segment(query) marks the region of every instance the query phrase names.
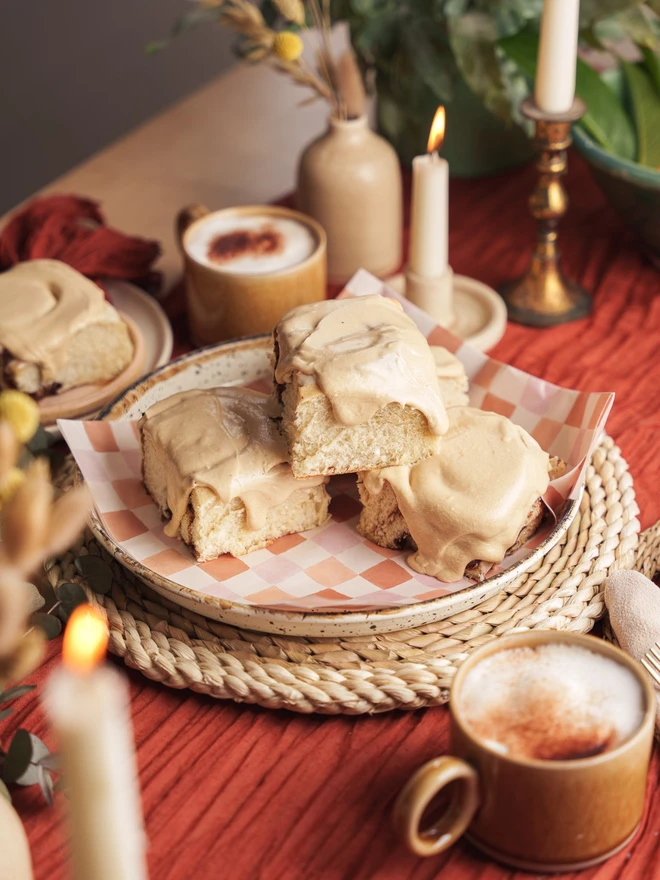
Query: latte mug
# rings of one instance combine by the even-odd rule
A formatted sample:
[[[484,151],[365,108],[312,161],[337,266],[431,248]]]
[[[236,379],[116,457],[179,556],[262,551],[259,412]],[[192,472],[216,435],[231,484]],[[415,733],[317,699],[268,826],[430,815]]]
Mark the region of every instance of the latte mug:
[[[493,859],[520,868],[537,872],[572,871],[598,864],[621,850],[634,837],[642,817],[654,726],[655,694],[642,668],[618,648],[597,638],[572,633],[539,631],[515,635],[492,642],[475,651],[459,668],[450,692],[451,756],[438,757],[419,768],[400,793],[394,808],[394,823],[405,844],[418,855],[431,856],[447,849],[463,836]],[[633,675],[627,678],[639,691],[639,712],[633,732],[618,744],[590,756],[558,760],[508,756],[495,742],[476,733],[466,721],[465,682],[471,671],[500,651],[556,644],[587,649],[598,657],[610,658]],[[442,792],[447,806],[440,818],[434,815],[432,800]]]
[[[177,217],[177,236],[184,258],[187,311],[191,335],[196,345],[204,345],[228,339],[270,333],[283,315],[291,308],[324,299],[326,294],[326,235],[320,224],[300,212],[277,206],[250,206],[229,208],[213,212],[201,205],[192,205],[182,210]]]

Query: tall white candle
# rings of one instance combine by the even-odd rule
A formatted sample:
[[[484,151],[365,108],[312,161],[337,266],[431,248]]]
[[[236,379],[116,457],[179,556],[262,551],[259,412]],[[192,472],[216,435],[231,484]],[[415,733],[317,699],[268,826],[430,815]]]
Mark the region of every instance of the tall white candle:
[[[446,273],[448,265],[448,177],[449,169],[447,161],[439,157],[437,151],[441,145],[444,134],[444,108],[439,108],[429,138],[428,153],[414,158],[413,164],[409,260],[409,270],[422,278],[438,278]]]
[[[117,671],[108,666],[95,664],[105,652],[107,628],[102,618],[88,606],[81,606],[72,616],[67,627],[63,651],[63,666],[52,675],[45,693],[46,706],[59,738],[64,780],[68,791],[72,865],[74,880],[146,880],[145,838],[140,806],[137,772],[129,713],[127,684]]]
[[[535,87],[535,101],[540,109],[549,114],[561,114],[569,111],[574,102],[579,21],[579,0],[544,0],[542,15]]]

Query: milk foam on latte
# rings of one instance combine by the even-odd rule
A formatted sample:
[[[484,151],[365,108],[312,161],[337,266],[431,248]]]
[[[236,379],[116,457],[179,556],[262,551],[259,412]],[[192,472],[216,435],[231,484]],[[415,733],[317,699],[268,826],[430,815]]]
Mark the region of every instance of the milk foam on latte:
[[[461,692],[459,710],[469,730],[494,749],[511,757],[550,760],[577,759],[599,754],[615,747],[633,734],[641,724],[644,713],[644,693],[632,671],[608,657],[578,646],[557,643],[503,650],[486,658],[467,673]]]
[[[286,217],[264,214],[247,215],[220,212],[198,223],[186,238],[186,249],[192,258],[207,265],[234,273],[255,275],[276,272],[296,265],[310,257],[317,247],[316,237],[311,229],[302,223]]]

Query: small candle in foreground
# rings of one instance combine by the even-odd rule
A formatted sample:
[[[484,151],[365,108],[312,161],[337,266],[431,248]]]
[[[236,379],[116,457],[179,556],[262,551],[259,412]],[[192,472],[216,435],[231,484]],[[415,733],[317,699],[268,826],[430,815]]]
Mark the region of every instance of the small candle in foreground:
[[[448,162],[440,157],[437,152],[442,146],[445,128],[445,109],[441,105],[436,113],[429,137],[426,155],[415,157],[413,161],[409,266],[411,272],[423,278],[438,278],[446,273],[448,266]]]
[[[70,619],[64,637],[62,667],[55,672],[48,683],[45,695],[46,707],[58,736],[62,755],[63,777],[68,790],[73,876],[76,880],[146,880],[145,837],[140,805],[137,772],[130,719],[127,684],[116,670],[101,663],[108,641],[107,625],[101,615],[90,606],[84,605],[75,610]]]
[[[564,114],[570,110],[574,102],[579,21],[579,0],[544,0],[541,23],[534,98],[540,110],[549,114]]]

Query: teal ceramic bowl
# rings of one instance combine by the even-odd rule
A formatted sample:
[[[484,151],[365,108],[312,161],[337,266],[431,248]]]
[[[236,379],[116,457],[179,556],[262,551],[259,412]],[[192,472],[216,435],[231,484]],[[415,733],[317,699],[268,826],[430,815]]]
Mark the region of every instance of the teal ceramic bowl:
[[[599,186],[608,200],[628,226],[634,230],[654,263],[660,268],[660,171],[615,156],[606,152],[589,137],[579,126],[573,128],[573,137],[576,148],[588,163]]]

